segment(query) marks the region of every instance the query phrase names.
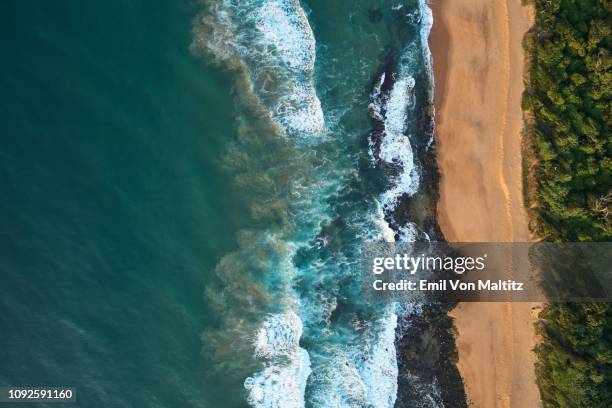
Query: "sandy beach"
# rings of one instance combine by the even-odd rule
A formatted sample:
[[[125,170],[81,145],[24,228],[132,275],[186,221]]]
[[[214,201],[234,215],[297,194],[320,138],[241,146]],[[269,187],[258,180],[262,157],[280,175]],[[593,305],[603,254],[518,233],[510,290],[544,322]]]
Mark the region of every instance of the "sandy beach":
[[[447,240],[453,242],[525,242],[530,240],[526,212],[523,205],[521,152],[523,65],[522,37],[532,24],[533,10],[522,6],[520,0],[430,0],[435,23],[429,40],[434,62],[438,166],[441,174],[438,213],[440,226]],[[452,312],[458,332],[459,369],[465,384],[469,402],[473,407],[541,407],[533,369],[535,357],[532,351],[536,339],[533,325],[539,304],[525,303],[462,303]]]

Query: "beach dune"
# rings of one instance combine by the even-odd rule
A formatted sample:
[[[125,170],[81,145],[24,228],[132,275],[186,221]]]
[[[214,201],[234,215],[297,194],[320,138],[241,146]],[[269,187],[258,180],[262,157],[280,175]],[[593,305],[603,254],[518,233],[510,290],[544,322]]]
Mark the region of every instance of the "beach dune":
[[[521,100],[524,67],[522,38],[533,22],[533,9],[521,5],[521,0],[430,0],[434,15],[434,24],[430,39],[435,74],[436,130],[438,164],[441,176],[438,209],[439,222],[446,239],[451,242],[526,242],[530,240],[523,202],[521,144],[522,119]],[[452,312],[458,332],[459,367],[471,406],[484,408],[501,407],[541,407],[538,389],[535,382],[533,349],[536,339],[533,323],[538,304],[524,303],[462,303]]]

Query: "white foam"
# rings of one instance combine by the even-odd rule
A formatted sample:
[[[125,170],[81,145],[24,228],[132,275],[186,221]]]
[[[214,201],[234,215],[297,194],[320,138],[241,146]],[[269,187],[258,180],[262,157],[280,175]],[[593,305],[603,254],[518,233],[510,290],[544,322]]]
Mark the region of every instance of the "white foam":
[[[394,305],[390,303],[379,319],[367,322],[356,323],[359,334],[358,341],[340,344],[334,341],[325,345],[325,353],[326,359],[318,359],[318,364],[312,375],[313,386],[308,399],[312,406],[321,407],[348,408],[357,407],[390,408],[394,406],[397,396],[397,381],[398,371],[396,351],[394,343],[397,323],[397,316],[393,313]]]
[[[382,109],[381,103],[386,102],[384,120],[385,131],[383,135],[380,151],[380,158],[388,163],[400,164],[402,170],[399,175],[395,177],[394,186],[380,196],[385,209],[394,209],[398,199],[404,194],[413,195],[418,189],[419,181],[415,166],[412,148],[408,137],[404,135],[406,128],[407,109],[414,103],[413,91],[415,84],[414,78],[405,72],[405,67],[400,67],[399,79],[395,83],[386,101],[382,101],[380,97],[380,87],[384,78],[384,73],[380,82],[375,89],[370,107],[374,115],[381,115]],[[433,16],[426,0],[419,0],[420,26],[420,33],[421,47],[426,70],[432,84],[429,97],[429,104],[433,102],[433,82],[432,59],[428,43],[428,39],[433,23]],[[433,133],[428,145],[429,147],[433,141]]]
[[[383,84],[386,76],[385,72],[383,72],[379,80],[378,84],[376,84],[374,90],[371,95],[371,102],[369,105],[370,115],[375,119],[379,121],[384,121],[384,116],[383,112],[384,106],[384,102],[382,97],[381,90]]]
[[[270,117],[276,124],[281,132],[302,140],[320,136],[324,129],[325,122],[323,112],[314,85],[314,68],[316,53],[316,45],[315,38],[304,11],[297,0],[219,0],[210,2],[209,13],[199,20],[200,28],[195,30],[194,47],[206,50],[218,60],[225,61],[239,60],[250,78],[251,90],[262,104],[269,110]]]
[[[394,84],[389,96],[386,104],[385,125],[385,131],[388,133],[400,134],[404,132],[406,127],[407,108],[412,104],[412,91],[415,85],[415,80],[409,75],[400,73],[398,78]]]
[[[382,195],[381,200],[385,208],[394,208],[397,200],[401,195],[405,193],[410,195],[416,192],[418,185],[418,181],[417,176],[414,171],[415,169],[412,149],[409,141],[407,137],[401,134],[393,133],[386,133],[382,141],[380,149],[380,158],[389,163],[400,164],[401,170],[399,174],[393,178],[395,185]]]
[[[433,13],[426,0],[419,0],[419,8],[421,15],[421,23],[420,35],[421,45],[425,66],[429,81],[431,85],[429,91],[428,102],[430,105],[433,113],[432,116],[435,117],[435,106],[433,102],[434,97],[435,83],[433,72],[433,62],[428,40],[433,24]],[[426,147],[430,148],[435,138],[435,132],[432,132],[430,139]]]
[[[370,115],[375,119],[383,122],[384,128],[381,136],[380,147],[378,158],[389,164],[400,166],[399,174],[392,178],[393,186],[383,193],[380,198],[384,210],[393,210],[399,198],[404,194],[414,195],[418,188],[418,175],[415,168],[413,153],[409,138],[404,134],[406,130],[407,109],[414,104],[413,90],[415,85],[415,78],[404,72],[400,72],[399,76],[388,95],[383,95],[381,89],[385,79],[385,73],[382,74],[371,95],[371,101],[369,107]],[[373,163],[377,160],[374,154],[374,141],[369,139],[369,154]]]
[[[324,128],[324,115],[312,79],[316,55],[315,46],[315,38],[304,11],[297,0],[270,0],[264,2],[254,15],[255,25],[261,36],[260,43],[263,47],[266,59],[270,60],[271,55],[275,57],[280,61],[270,61],[274,64],[283,63],[289,70],[284,92],[278,95],[277,101],[272,107],[272,115],[280,126],[289,133],[301,135],[312,135],[322,132]]]
[[[304,12],[296,0],[274,0],[264,2],[255,15],[256,27],[261,34],[265,43],[275,48],[282,61],[290,68],[305,71],[314,70],[315,54],[315,38]]]
[[[389,304],[384,316],[378,322],[383,327],[376,337],[375,343],[371,346],[370,351],[366,355],[360,371],[371,406],[377,408],[392,408],[396,402],[398,388],[397,381],[398,375],[397,354],[395,346],[395,330],[397,326],[397,316],[392,310],[396,307],[392,304]]]
[[[431,9],[427,3],[427,0],[419,0],[419,9],[421,14],[420,29],[420,33],[421,45],[424,55],[424,60],[427,71],[431,79],[433,79],[432,68],[432,58],[429,46],[428,40],[433,24],[433,14]]]
[[[292,310],[285,313],[271,315],[266,318],[256,337],[255,346],[255,356],[266,361],[264,368],[245,380],[244,385],[248,392],[247,401],[251,406],[258,408],[277,408],[281,407],[294,408],[300,408],[305,406],[305,390],[308,377],[311,373],[310,360],[307,351],[299,346],[299,342],[302,332],[302,324],[298,316]]]
[[[280,125],[290,133],[301,135],[313,135],[322,132],[324,128],[324,117],[320,102],[312,85],[296,82],[291,85],[291,90],[278,98],[278,102],[273,106],[273,116]]]
[[[381,239],[389,243],[395,242],[395,233],[388,223],[385,219],[384,212],[382,207],[379,202],[376,202],[376,211],[372,217],[372,221],[378,230],[378,234],[375,238],[377,241]]]
[[[419,235],[419,230],[415,223],[410,222],[405,225],[401,227],[399,233],[400,237],[399,242],[416,242]]]
[[[294,312],[289,312],[285,314],[270,315],[266,318],[256,337],[255,346],[255,353],[256,357],[269,359],[281,356],[289,356],[294,353],[299,344],[299,338],[301,334],[302,328],[301,322],[298,317]]]

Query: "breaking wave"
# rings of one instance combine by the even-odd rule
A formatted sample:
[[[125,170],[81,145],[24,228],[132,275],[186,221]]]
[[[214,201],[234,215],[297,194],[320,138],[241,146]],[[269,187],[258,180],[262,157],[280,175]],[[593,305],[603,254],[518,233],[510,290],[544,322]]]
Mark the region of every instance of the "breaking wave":
[[[306,382],[311,370],[309,357],[307,351],[299,346],[299,342],[302,332],[302,325],[300,319],[295,313],[291,311],[287,313],[271,315],[266,319],[257,334],[255,345],[255,354],[258,358],[266,360],[265,368],[245,380],[244,385],[248,392],[247,402],[253,406],[265,408],[284,407],[304,407]]]
[[[408,109],[414,107],[414,96],[415,80],[411,75],[407,66],[400,65],[398,72],[383,72],[371,96],[370,111],[371,117],[380,123],[381,130],[375,131],[370,137],[369,146],[370,155],[375,166],[383,162],[396,170],[389,176],[393,185],[381,195],[380,200],[386,213],[393,211],[400,197],[404,195],[410,196],[418,192],[419,182],[419,176],[416,170],[415,161],[410,136],[406,135]]]
[[[236,361],[238,371],[242,378],[247,401],[252,407],[358,407],[393,408],[397,397],[398,362],[395,344],[399,305],[377,305],[360,300],[360,243],[365,240],[413,241],[424,237],[414,222],[394,223],[393,214],[403,197],[415,195],[419,187],[419,174],[411,141],[409,112],[415,107],[415,76],[411,66],[414,48],[406,47],[398,65],[382,73],[371,96],[370,115],[380,126],[370,138],[371,161],[387,170],[384,189],[368,190],[356,166],[362,152],[351,151],[363,139],[362,129],[347,131],[338,124],[326,129],[323,108],[314,86],[315,39],[305,12],[298,0],[212,0],[194,24],[193,49],[236,71],[243,81],[239,89],[246,114],[241,119],[239,146],[224,160],[239,171],[237,183],[252,195],[251,213],[255,226],[240,233],[238,250],[225,256],[216,267],[223,291],[207,290],[206,297],[213,300],[224,320],[218,333],[205,333],[203,341],[224,361]],[[333,133],[336,141],[323,137]],[[366,116],[361,104],[359,114]]]
[[[283,133],[301,140],[309,140],[320,136],[324,129],[324,117],[320,102],[316,94],[313,77],[315,58],[315,39],[305,13],[298,0],[217,0],[212,2],[206,11],[198,19],[194,29],[193,49],[209,55],[212,59],[235,68],[243,69],[248,78],[248,86],[257,98],[268,110],[270,117]]]

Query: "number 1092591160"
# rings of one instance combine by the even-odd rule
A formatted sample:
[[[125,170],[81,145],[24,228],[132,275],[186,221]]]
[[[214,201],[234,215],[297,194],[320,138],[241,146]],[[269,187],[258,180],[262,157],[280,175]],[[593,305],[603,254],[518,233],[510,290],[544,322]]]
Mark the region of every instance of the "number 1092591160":
[[[21,402],[30,401],[63,402],[71,402],[76,400],[76,393],[74,388],[68,387],[0,387],[0,402]]]

